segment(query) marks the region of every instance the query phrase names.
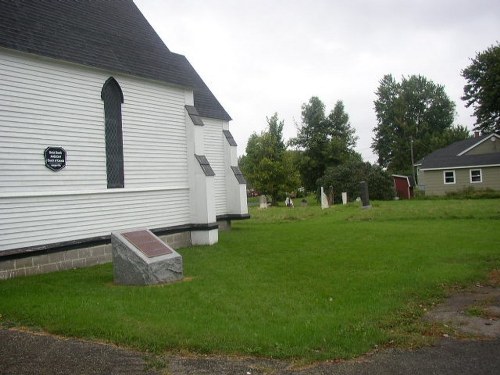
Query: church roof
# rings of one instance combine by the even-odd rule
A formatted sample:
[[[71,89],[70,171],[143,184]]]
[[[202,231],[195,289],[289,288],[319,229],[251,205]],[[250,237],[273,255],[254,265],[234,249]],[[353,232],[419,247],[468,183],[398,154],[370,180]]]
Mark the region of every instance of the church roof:
[[[191,88],[193,89],[195,106],[201,116],[229,121],[231,118],[184,56],[171,52],[136,6],[132,0],[82,1],[70,0],[0,0],[0,47],[6,48],[127,74]]]

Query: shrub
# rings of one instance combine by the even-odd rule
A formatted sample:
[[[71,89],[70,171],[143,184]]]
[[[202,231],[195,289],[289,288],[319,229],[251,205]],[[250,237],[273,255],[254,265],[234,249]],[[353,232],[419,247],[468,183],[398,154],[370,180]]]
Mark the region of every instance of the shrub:
[[[349,200],[354,200],[360,195],[360,181],[366,181],[368,185],[370,199],[377,200],[389,200],[393,199],[395,195],[392,177],[378,165],[373,165],[367,162],[355,161],[352,161],[333,167],[328,168],[324,176],[317,182],[318,188],[323,186],[327,192],[329,187],[333,186],[334,200],[337,203],[341,201],[341,192],[347,192]]]
[[[447,192],[446,195],[447,198],[456,199],[493,199],[500,198],[500,191],[496,191],[490,188],[482,189],[476,189],[471,186],[455,192]]]

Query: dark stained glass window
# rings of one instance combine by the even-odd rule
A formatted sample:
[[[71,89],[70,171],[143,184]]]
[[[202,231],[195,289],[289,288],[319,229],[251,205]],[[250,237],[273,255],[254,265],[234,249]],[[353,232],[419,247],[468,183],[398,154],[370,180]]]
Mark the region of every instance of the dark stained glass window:
[[[122,91],[116,80],[112,76],[104,83],[101,94],[101,98],[104,102],[105,122],[106,163],[107,179],[107,188],[124,188],[124,169],[123,146],[122,121],[121,106],[124,100]]]

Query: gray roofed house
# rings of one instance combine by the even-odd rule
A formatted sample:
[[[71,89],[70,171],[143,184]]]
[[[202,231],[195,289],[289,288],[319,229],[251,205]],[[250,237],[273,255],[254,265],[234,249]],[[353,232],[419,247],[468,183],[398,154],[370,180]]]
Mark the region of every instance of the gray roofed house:
[[[476,133],[475,137],[456,142],[444,148],[437,150],[426,156],[416,163],[419,188],[424,191],[426,195],[442,195],[472,187],[479,189],[489,189],[500,190],[500,136],[496,134],[490,134],[480,135]]]
[[[111,261],[111,232],[138,228],[149,229],[172,247],[217,243],[219,228],[230,227],[231,220],[248,219],[245,181],[237,167],[236,144],[229,130],[230,117],[185,56],[170,51],[132,0],[0,0],[0,279],[85,266]]]

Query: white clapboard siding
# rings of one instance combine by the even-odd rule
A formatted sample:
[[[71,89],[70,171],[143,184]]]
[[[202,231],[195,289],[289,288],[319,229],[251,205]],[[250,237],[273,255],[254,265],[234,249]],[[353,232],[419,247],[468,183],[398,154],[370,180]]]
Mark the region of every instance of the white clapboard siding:
[[[187,161],[187,145],[185,119],[185,98],[183,90],[171,88],[146,81],[134,80],[123,80],[123,85],[119,80],[124,94],[123,116],[125,179],[126,186],[131,188],[156,186],[188,186]]]
[[[159,228],[190,223],[185,112],[185,90],[138,78],[0,49],[0,251],[83,239],[109,235],[112,230],[137,227]],[[102,86],[111,75],[120,84],[124,97],[122,111],[125,189],[107,189],[103,102],[101,98]],[[48,146],[65,148],[67,154],[66,167],[55,173],[45,167],[43,153]]]
[[[189,223],[189,207],[188,203],[189,192],[186,188],[176,190],[141,191],[133,192],[119,191],[111,193],[101,193],[72,195],[46,196],[0,199],[0,251],[18,248],[56,243],[108,235],[113,231],[117,230],[140,227],[153,228],[161,228]]]
[[[0,54],[0,193],[19,192],[93,189],[106,187],[105,153],[102,122],[103,112],[100,94],[104,74],[66,64],[59,64],[34,58],[28,55],[4,53]],[[68,154],[66,168],[58,172],[53,172],[45,167],[43,153],[47,146],[63,146]]]
[[[184,90],[153,82],[45,59],[35,58],[29,55],[0,51],[0,150],[0,193],[37,191],[107,189],[104,129],[104,115],[101,91],[104,83],[112,74],[121,86],[124,97],[122,112],[124,150],[125,188],[188,186],[186,133],[184,121]],[[63,147],[67,154],[66,168],[56,172],[47,169],[44,164],[43,151],[50,146]]]
[[[226,184],[225,180],[226,162],[224,155],[224,143],[226,140],[223,133],[222,121],[213,119],[203,118],[204,128],[204,145],[206,157],[215,173],[215,182],[214,180],[215,191],[216,215],[222,215],[227,214]]]

